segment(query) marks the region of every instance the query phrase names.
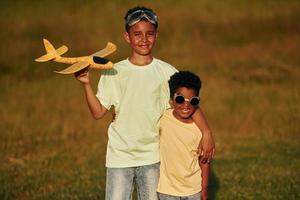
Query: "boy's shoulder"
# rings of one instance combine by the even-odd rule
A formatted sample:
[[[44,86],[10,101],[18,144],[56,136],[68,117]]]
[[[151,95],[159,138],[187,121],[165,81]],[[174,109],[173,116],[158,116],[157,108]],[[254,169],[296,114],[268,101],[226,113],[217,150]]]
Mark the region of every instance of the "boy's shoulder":
[[[174,67],[170,64],[160,59],[156,58],[154,58],[154,60],[155,64],[160,65],[164,67],[170,68],[171,69],[175,69],[176,71],[175,67]]]
[[[123,59],[125,60],[122,60],[118,62],[114,63],[113,68],[115,69],[119,69],[120,67],[129,65],[128,59]]]
[[[166,109],[162,115],[161,117],[161,121],[172,120],[173,118],[173,113],[172,115],[173,109],[171,108],[167,109]]]
[[[160,71],[163,75],[167,77],[167,79],[176,72],[178,71],[175,67],[168,63],[159,59],[155,58],[154,57],[154,62],[156,66]]]
[[[120,70],[124,69],[124,66],[128,66],[128,63],[126,59],[113,64],[113,68],[109,69],[102,70],[101,73],[102,76],[110,76],[114,77],[113,76],[118,74]]]

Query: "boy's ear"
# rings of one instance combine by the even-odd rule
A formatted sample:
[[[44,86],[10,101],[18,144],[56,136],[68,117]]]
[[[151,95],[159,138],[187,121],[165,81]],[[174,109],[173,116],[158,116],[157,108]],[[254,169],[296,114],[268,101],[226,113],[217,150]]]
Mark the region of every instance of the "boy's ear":
[[[155,39],[157,40],[159,32],[157,30],[156,32],[156,38]]]
[[[126,42],[130,43],[130,39],[129,34],[127,31],[123,33],[123,36]]]

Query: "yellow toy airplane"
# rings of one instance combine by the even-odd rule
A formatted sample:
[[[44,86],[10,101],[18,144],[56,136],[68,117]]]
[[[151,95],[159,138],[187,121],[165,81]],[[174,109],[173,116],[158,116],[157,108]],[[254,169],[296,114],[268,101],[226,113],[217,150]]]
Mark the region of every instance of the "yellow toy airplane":
[[[105,48],[93,54],[88,56],[76,57],[62,57],[61,55],[67,52],[68,51],[68,47],[64,45],[57,49],[55,49],[51,43],[46,39],[43,39],[44,46],[46,50],[47,54],[44,55],[34,60],[37,62],[44,62],[52,60],[56,62],[68,64],[72,64],[71,66],[63,70],[59,71],[54,71],[54,72],[62,74],[72,74],[81,70],[87,67],[89,67],[97,69],[108,69],[112,68],[113,64],[112,62],[104,58],[102,58],[114,52],[117,48],[113,43],[108,42]]]

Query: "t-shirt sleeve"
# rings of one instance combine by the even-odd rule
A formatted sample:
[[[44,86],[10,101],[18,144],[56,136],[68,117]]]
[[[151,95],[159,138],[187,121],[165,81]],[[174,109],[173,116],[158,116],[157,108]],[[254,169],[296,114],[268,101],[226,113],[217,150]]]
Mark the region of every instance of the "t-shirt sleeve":
[[[171,108],[171,105],[169,104],[170,96],[169,84],[168,82],[170,78],[174,73],[178,72],[178,70],[174,67],[170,65],[169,66],[168,71],[166,73],[164,83],[163,81],[161,96],[164,108],[164,110]]]
[[[96,96],[104,107],[109,110],[114,103],[116,98],[116,89],[115,74],[116,74],[114,70],[103,70],[101,74],[100,81],[99,79],[98,86]]]
[[[171,107],[169,103],[170,97],[170,93],[169,88],[168,81],[164,81],[163,85],[162,86],[161,98],[162,100],[163,105],[161,106],[163,106],[163,110],[169,109]]]

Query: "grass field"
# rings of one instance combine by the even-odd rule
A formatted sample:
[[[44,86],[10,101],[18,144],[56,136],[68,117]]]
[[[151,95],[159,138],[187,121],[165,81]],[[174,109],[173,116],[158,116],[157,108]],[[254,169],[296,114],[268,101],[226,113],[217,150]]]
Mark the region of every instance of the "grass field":
[[[299,137],[300,105],[300,2],[296,0],[263,0],[243,1],[237,0],[215,1],[204,0],[198,1],[175,1],[167,0],[139,3],[152,7],[159,14],[159,38],[154,51],[155,56],[170,63],[179,69],[191,70],[199,74],[203,82],[201,97],[201,103],[214,134],[217,148],[217,153],[212,165],[212,172],[210,182],[210,199],[223,200],[268,199],[300,199],[300,141]],[[32,60],[44,53],[42,38],[47,38],[56,46],[66,44],[70,50],[66,55],[74,56],[88,54],[103,48],[108,40],[118,45],[118,51],[108,58],[115,62],[128,56],[129,48],[122,37],[123,27],[123,16],[128,8],[138,5],[137,1],[70,1],[19,1],[1,1],[0,6],[0,130],[0,199],[104,199],[105,183],[105,157],[107,137],[106,131],[112,115],[108,114],[105,119],[98,121],[93,120],[86,105],[81,85],[71,76],[61,76],[51,72],[66,66],[53,63],[36,63]],[[94,69],[91,73],[95,91],[100,74]]]

